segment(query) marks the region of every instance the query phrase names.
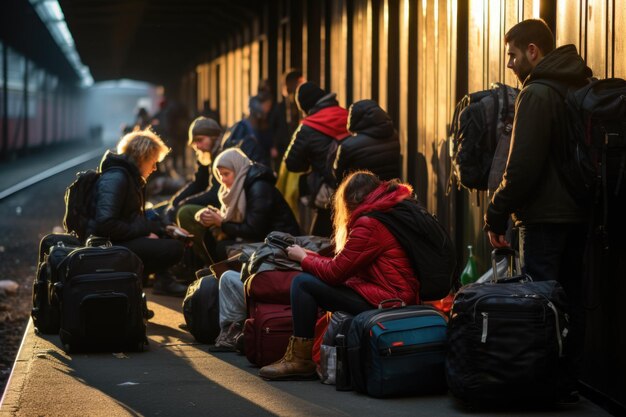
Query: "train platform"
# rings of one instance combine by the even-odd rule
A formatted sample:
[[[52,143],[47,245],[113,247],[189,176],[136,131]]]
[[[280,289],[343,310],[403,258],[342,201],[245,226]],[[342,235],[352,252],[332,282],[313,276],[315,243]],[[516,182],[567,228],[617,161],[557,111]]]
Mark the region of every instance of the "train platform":
[[[0,406],[0,417],[17,416],[227,416],[413,416],[450,416],[483,415],[467,408],[448,395],[386,399],[375,399],[353,392],[337,392],[333,386],[324,385],[317,381],[301,381],[267,382],[258,377],[258,369],[249,364],[245,357],[232,353],[209,353],[206,345],[196,343],[191,335],[179,327],[184,321],[180,298],[153,295],[148,287],[149,308],[155,311],[155,316],[148,324],[149,348],[144,352],[64,353],[58,335],[42,335],[35,332],[31,320],[28,325]],[[0,166],[0,193],[23,183],[36,174],[62,169],[67,162],[90,158],[82,163],[81,169],[96,162],[104,149],[87,144],[59,148]],[[607,412],[585,398],[575,405],[547,410],[487,412],[488,416],[557,416],[596,417],[609,416]],[[50,190],[57,195],[60,190]]]
[[[148,323],[149,350],[140,353],[122,352],[64,354],[57,335],[47,336],[37,334],[30,322],[0,410],[0,417],[17,416],[133,416],[137,415],[170,416],[381,416],[463,416],[476,413],[448,396],[437,396],[385,399],[376,399],[352,392],[337,392],[333,386],[324,385],[317,381],[295,381],[268,382],[257,377],[258,369],[249,364],[245,357],[232,353],[208,353],[206,345],[196,343],[191,335],[178,327],[184,322],[181,312],[181,299],[154,295],[148,290],[149,307],[155,311],[155,317]],[[582,397],[578,404],[552,410],[489,412],[488,416],[569,416],[602,417],[610,414]]]

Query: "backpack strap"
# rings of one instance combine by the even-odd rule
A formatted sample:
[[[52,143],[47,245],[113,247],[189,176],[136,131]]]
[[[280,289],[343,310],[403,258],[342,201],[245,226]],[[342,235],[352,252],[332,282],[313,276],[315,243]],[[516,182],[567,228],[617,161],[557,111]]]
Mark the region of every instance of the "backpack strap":
[[[554,90],[565,100],[569,89],[568,85],[562,82],[556,80],[550,79],[538,79],[530,82],[529,84],[539,84],[547,86]]]

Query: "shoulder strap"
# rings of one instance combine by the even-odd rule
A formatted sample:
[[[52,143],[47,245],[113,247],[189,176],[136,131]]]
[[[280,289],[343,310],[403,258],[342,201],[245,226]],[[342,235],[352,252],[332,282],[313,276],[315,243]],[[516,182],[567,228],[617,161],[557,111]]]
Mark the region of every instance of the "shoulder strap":
[[[567,93],[570,87],[565,83],[550,79],[537,79],[539,80],[534,80],[529,83],[532,84],[541,84],[549,87],[556,91],[564,100],[567,96]]]

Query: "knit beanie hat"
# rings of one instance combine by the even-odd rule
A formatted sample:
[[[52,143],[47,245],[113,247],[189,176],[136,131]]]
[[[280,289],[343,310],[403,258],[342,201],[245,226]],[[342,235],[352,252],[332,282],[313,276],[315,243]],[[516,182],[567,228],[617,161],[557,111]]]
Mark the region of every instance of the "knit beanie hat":
[[[193,121],[190,126],[189,131],[189,144],[193,143],[193,138],[196,136],[218,136],[222,133],[222,129],[218,122],[210,118],[200,116]]]
[[[320,99],[326,95],[326,92],[319,87],[315,84],[311,82],[307,82],[298,86],[296,93],[296,102],[299,109],[308,115],[309,112]]]

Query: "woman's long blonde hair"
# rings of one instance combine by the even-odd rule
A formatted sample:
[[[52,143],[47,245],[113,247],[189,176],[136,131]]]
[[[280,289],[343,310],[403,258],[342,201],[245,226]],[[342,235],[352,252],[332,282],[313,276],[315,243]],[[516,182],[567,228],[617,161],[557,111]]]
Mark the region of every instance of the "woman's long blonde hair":
[[[335,193],[333,201],[333,215],[334,237],[335,249],[337,254],[345,245],[349,233],[348,226],[350,222],[352,212],[362,203],[366,196],[378,187],[381,183],[380,179],[370,171],[364,170],[360,170],[350,173],[340,184]]]

